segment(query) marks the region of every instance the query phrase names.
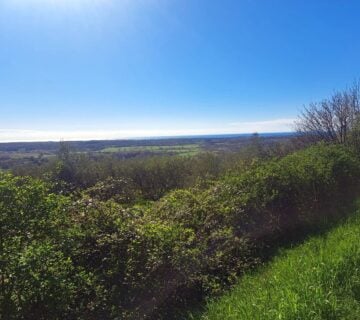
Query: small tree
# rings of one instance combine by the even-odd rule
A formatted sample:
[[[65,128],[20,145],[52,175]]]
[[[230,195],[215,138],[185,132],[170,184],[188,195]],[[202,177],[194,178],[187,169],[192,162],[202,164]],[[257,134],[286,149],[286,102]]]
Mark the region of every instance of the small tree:
[[[72,150],[70,145],[66,142],[60,140],[59,149],[57,155],[56,164],[54,170],[52,174],[52,179],[60,184],[57,186],[61,189],[57,191],[64,191],[65,186],[69,187],[75,183],[76,175],[75,159],[75,155]]]
[[[348,140],[351,134],[351,130],[357,125],[360,112],[360,88],[359,83],[355,83],[353,86],[346,90],[341,92],[337,92],[330,98],[317,103],[312,103],[307,107],[305,107],[298,120],[296,123],[296,129],[300,136],[310,142],[322,140],[335,143],[343,144],[348,143]]]

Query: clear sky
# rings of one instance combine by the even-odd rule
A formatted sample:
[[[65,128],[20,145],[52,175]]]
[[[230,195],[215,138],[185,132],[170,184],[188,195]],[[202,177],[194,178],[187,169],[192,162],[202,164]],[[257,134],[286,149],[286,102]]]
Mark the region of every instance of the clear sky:
[[[161,135],[288,131],[303,105],[330,96],[335,89],[343,89],[360,76],[360,1],[356,0],[164,0],[0,0],[0,141],[23,140],[95,139]]]

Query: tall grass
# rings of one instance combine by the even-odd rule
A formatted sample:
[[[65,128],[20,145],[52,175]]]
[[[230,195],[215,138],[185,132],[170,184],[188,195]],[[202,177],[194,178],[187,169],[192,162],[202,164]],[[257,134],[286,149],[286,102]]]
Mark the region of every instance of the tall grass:
[[[252,320],[297,319],[301,320],[312,319],[360,319],[360,209],[356,214],[343,224],[324,235],[311,238],[297,248],[289,249],[280,254],[271,264],[255,273],[244,276],[235,288],[220,299],[211,301],[207,305],[205,313],[197,318],[205,320],[247,319]]]

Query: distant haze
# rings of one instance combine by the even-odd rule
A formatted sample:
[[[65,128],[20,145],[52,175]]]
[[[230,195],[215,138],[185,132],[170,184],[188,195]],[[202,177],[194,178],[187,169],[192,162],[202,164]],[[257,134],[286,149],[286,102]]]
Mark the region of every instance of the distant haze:
[[[127,138],[177,136],[202,135],[236,134],[260,132],[258,133],[284,132],[289,132],[293,131],[293,125],[294,119],[279,119],[275,120],[261,121],[256,122],[230,123],[227,127],[221,128],[214,128],[175,130],[99,130],[78,130],[74,131],[68,130],[41,130],[5,129],[0,129],[0,142],[33,141],[54,141],[65,140],[69,141],[84,140],[97,140],[120,139]]]

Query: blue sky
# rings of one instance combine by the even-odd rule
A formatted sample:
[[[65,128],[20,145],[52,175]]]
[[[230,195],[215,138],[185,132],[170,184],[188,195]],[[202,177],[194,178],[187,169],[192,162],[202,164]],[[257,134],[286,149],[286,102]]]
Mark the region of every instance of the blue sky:
[[[291,130],[291,124],[304,104],[330,96],[335,89],[343,89],[360,76],[359,1],[259,0],[68,0],[0,0],[0,141],[116,138],[139,136],[286,131]]]

